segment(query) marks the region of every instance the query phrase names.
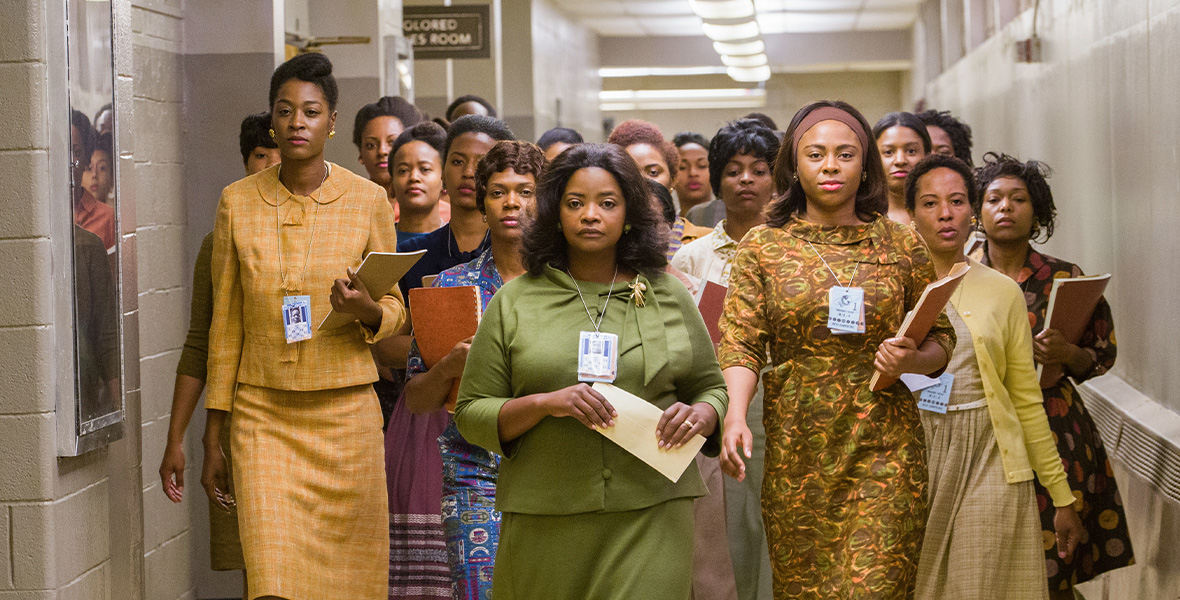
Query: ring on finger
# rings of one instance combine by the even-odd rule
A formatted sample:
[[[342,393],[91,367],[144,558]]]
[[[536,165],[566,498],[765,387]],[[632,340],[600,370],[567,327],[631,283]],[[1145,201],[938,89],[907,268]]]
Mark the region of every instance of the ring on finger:
[[[682,422],[681,427],[688,426],[690,429],[695,426],[691,421],[685,420],[687,421]]]

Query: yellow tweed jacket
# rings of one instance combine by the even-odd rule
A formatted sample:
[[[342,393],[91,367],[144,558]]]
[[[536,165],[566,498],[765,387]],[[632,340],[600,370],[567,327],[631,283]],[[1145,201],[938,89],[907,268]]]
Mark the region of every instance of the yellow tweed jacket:
[[[216,219],[212,261],[214,305],[210,336],[206,408],[231,411],[237,383],[283,390],[304,391],[330,389],[372,383],[378,376],[367,345],[394,333],[405,321],[405,305],[396,286],[380,300],[383,316],[379,331],[371,331],[357,321],[330,331],[314,330],[331,309],[329,298],[334,279],[347,277],[346,268],[356,268],[370,251],[391,252],[396,250],[394,215],[381,187],[336,165],[318,191],[309,196],[292,195],[279,181],[276,166],[233,183],[222,192]],[[282,317],[282,308],[285,295],[310,295],[313,338],[300,342],[287,344]]]
[[[1009,483],[1028,481],[1035,475],[1049,492],[1055,506],[1070,506],[1075,499],[1069,486],[1046,415],[1033,357],[1033,346],[1025,302],[1020,287],[1011,279],[969,258],[970,269],[952,299],[952,304],[970,330],[996,439]]]

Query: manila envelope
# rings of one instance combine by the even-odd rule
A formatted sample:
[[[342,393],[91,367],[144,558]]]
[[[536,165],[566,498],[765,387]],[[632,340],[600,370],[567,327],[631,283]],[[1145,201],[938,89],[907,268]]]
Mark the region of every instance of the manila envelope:
[[[645,400],[610,384],[598,382],[591,386],[608,400],[617,412],[614,426],[597,431],[655,469],[673,482],[677,482],[688,466],[692,464],[706,440],[698,433],[678,448],[660,449],[658,445],[657,426],[664,411]]]

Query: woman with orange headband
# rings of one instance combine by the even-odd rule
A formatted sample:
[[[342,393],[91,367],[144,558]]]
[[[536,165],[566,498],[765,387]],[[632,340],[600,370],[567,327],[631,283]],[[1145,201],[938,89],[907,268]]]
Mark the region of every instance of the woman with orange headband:
[[[819,102],[803,108],[793,119],[777,159],[775,180],[780,196],[770,204],[767,224],[753,228],[743,239],[733,260],[718,352],[731,402],[723,427],[722,467],[730,476],[743,480],[753,441],[745,417],[761,369],[769,362],[772,368],[763,376],[766,443],[762,506],[772,565],[774,598],[912,598],[927,511],[925,449],[917,406],[903,383],[872,392],[869,385],[874,369],[888,375],[942,372],[955,345],[954,329],[944,314],[921,344],[892,336],[936,273],[928,251],[913,229],[886,219],[886,180],[869,125],[855,108],[841,102]]]

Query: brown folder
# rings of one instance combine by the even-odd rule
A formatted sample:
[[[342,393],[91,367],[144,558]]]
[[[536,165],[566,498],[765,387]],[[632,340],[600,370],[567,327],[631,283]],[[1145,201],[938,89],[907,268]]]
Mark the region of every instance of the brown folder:
[[[1106,288],[1111,274],[1073,278],[1063,278],[1054,280],[1049,299],[1044,329],[1056,329],[1070,344],[1077,344],[1089,323],[1094,311]],[[1038,365],[1038,374],[1041,388],[1047,388],[1057,383],[1065,373],[1060,363],[1054,365]]]
[[[409,291],[411,316],[414,329],[413,334],[427,369],[431,368],[444,358],[458,343],[474,336],[477,330],[482,311],[479,289],[474,286],[416,288]],[[460,382],[455,380],[445,407],[453,413]]]
[[[711,339],[715,347],[719,344],[721,337],[719,322],[722,315],[728,288],[711,281],[704,281],[698,305],[699,310],[705,323]]]
[[[947,276],[927,285],[913,310],[908,313],[895,337],[908,337],[920,346],[937,320],[970,267],[966,262],[955,264]],[[870,382],[871,391],[878,391],[895,383],[898,379],[884,376],[879,372],[875,372]]]

